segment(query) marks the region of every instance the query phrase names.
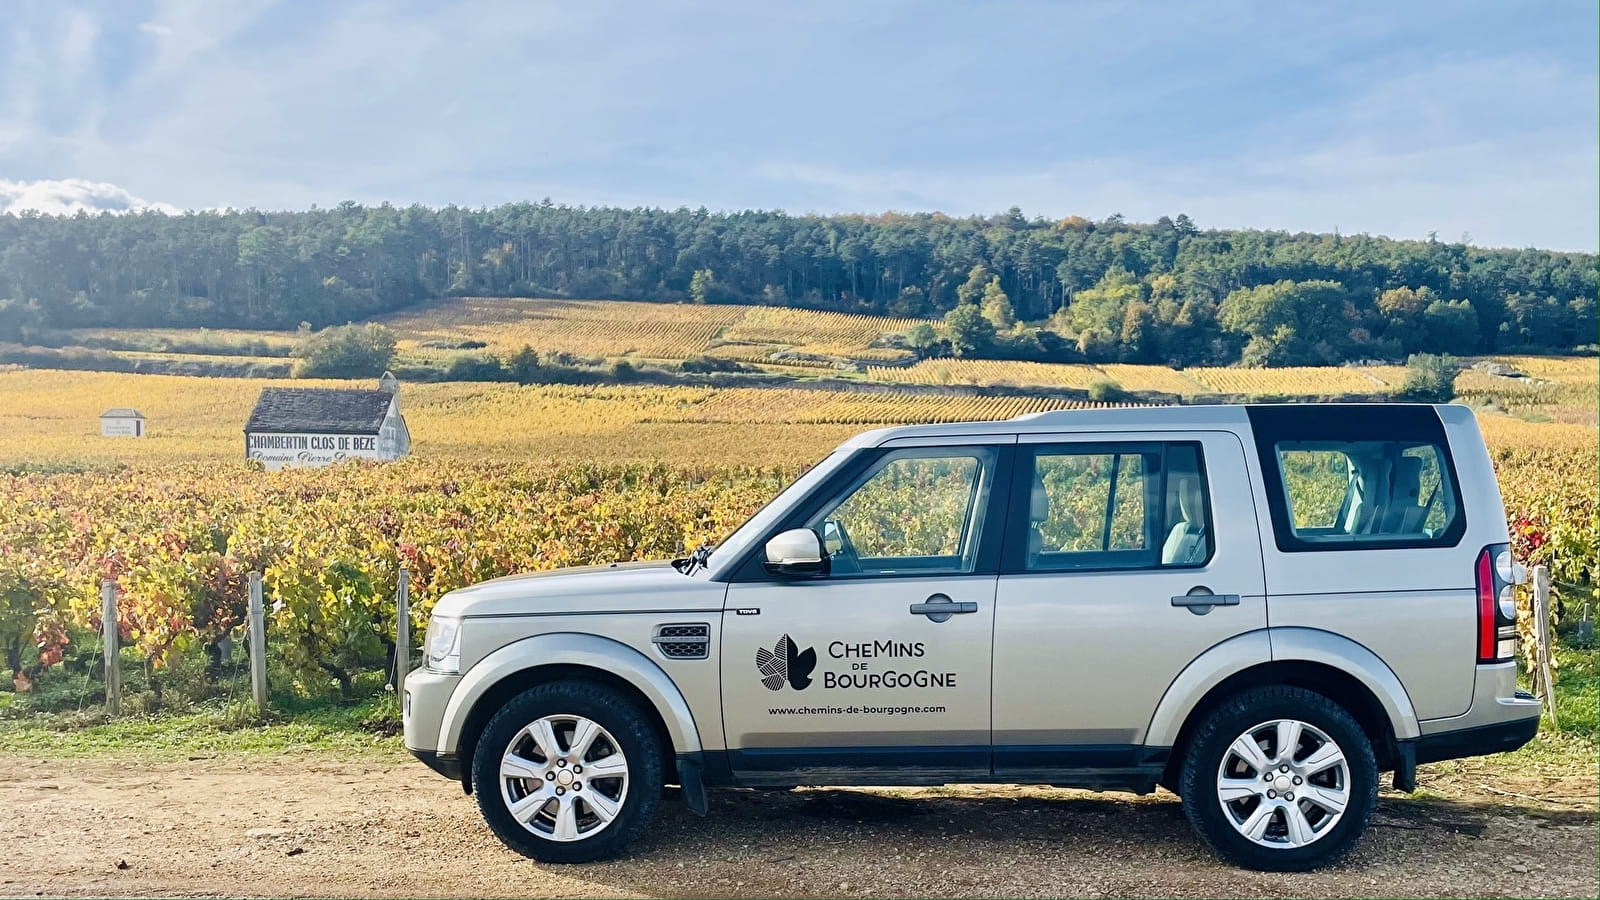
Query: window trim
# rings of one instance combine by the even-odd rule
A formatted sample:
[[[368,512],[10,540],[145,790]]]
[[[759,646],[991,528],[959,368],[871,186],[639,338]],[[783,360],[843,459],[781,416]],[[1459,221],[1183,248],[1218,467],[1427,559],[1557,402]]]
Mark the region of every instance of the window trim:
[[[860,450],[834,473],[801,498],[756,541],[739,561],[728,569],[727,582],[807,585],[850,584],[882,580],[990,577],[997,575],[1010,495],[1009,489],[1016,452],[1014,443],[973,442],[943,443],[933,446],[884,446]],[[801,527],[843,492],[852,489],[885,457],[891,455],[956,456],[969,451],[974,457],[994,453],[993,480],[977,535],[978,546],[974,568],[968,572],[924,572],[864,573],[842,577],[784,578],[767,573],[764,564],[765,544],[780,532]]]
[[[1468,530],[1467,512],[1448,434],[1434,407],[1420,404],[1282,404],[1247,406],[1276,548],[1283,553],[1316,552],[1356,552],[1391,549],[1442,549],[1458,547]],[[1435,537],[1382,536],[1332,543],[1305,540],[1295,535],[1277,449],[1279,443],[1312,442],[1357,442],[1362,441],[1432,444],[1440,453],[1441,487],[1446,481],[1453,492],[1456,514],[1447,528]]]
[[[1165,439],[1153,434],[1149,440],[1032,442],[1020,445],[1013,465],[1009,507],[1005,525],[1005,542],[1000,569],[1000,575],[1061,575],[1175,571],[1202,569],[1210,565],[1216,555],[1216,524],[1203,442],[1197,439]],[[1027,565],[1028,511],[1031,505],[1032,480],[1038,455],[1150,454],[1153,449],[1160,466],[1157,493],[1159,508],[1153,537],[1150,533],[1151,522],[1149,488],[1146,484],[1146,504],[1145,529],[1156,561],[1152,564],[1058,568],[1034,568]],[[1171,468],[1170,451],[1177,446],[1190,447],[1194,451],[1207,523],[1206,554],[1200,561],[1183,564],[1164,564],[1160,562],[1161,549],[1154,541],[1163,540],[1167,531],[1167,479]],[[1114,551],[1082,551],[1101,553]]]

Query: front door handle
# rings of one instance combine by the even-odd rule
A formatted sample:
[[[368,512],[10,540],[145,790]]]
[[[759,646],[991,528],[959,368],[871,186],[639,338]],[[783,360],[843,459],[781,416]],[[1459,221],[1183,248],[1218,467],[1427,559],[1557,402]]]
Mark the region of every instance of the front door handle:
[[[1204,586],[1196,586],[1184,595],[1175,595],[1170,598],[1171,605],[1175,607],[1187,607],[1193,614],[1202,615],[1209,613],[1214,606],[1235,606],[1240,604],[1242,598],[1237,594],[1216,594]]]
[[[979,605],[973,601],[954,601],[946,595],[937,593],[930,596],[926,602],[910,604],[909,611],[912,615],[924,615],[934,622],[945,622],[953,615],[977,613]]]

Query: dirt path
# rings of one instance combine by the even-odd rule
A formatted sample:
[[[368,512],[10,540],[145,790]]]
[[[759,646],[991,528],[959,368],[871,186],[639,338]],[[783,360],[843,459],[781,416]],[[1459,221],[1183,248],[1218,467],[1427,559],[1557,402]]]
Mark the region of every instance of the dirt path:
[[[1490,778],[1436,779],[1433,789],[1458,792],[1460,799],[1420,801],[1386,793],[1363,847],[1343,867],[1307,875],[1285,876],[1239,871],[1214,862],[1192,834],[1175,798],[1011,788],[878,792],[715,793],[711,819],[697,819],[670,799],[651,831],[624,860],[585,866],[548,868],[506,851],[480,822],[475,802],[454,785],[401,758],[360,760],[298,753],[255,759],[236,757],[166,763],[0,757],[0,895],[553,896],[1254,896],[1597,896],[1594,779],[1492,779],[1502,789],[1554,800],[1540,803],[1490,794],[1476,787]]]

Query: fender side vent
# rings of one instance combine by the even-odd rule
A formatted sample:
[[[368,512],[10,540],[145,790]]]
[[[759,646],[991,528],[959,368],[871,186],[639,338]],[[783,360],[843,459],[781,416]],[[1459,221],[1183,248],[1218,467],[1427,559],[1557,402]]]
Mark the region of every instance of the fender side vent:
[[[708,623],[672,623],[655,626],[652,641],[663,656],[670,659],[705,659],[709,657],[710,631]]]

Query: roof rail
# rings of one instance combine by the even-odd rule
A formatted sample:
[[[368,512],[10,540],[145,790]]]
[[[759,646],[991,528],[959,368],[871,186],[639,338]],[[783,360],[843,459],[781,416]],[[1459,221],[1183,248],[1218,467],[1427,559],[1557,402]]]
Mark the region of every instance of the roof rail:
[[[1190,405],[1143,405],[1108,407],[1095,407],[1053,410],[1023,414],[1008,421],[1041,426],[1075,426],[1104,423],[1133,425],[1222,423],[1238,421],[1242,416],[1243,405],[1235,404],[1194,404]]]

